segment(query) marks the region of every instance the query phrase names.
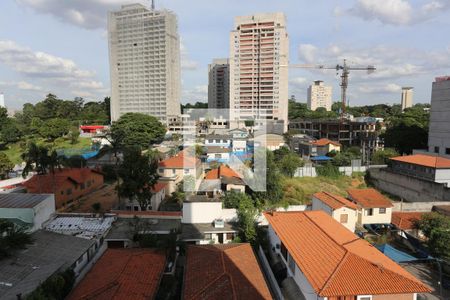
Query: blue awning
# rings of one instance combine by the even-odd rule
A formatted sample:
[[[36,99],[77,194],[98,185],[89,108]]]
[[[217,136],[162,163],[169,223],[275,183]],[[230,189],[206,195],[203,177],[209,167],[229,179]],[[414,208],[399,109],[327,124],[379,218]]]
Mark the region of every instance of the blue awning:
[[[418,258],[412,256],[406,253],[401,251],[394,248],[388,244],[384,244],[382,245],[375,245],[375,247],[387,256],[393,260],[398,263],[401,262],[406,262],[418,260]]]
[[[328,161],[333,159],[327,156],[315,156],[310,158],[312,161]]]

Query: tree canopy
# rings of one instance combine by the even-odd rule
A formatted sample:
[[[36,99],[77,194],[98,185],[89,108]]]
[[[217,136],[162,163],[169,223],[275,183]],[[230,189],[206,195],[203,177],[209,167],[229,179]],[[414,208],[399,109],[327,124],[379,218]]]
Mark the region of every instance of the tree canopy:
[[[433,256],[443,259],[450,260],[450,217],[445,216],[435,212],[423,214],[421,219],[416,222],[415,227],[421,230],[427,239],[427,245],[430,252]]]
[[[31,244],[32,240],[31,236],[25,230],[25,229],[8,220],[4,219],[0,219],[0,259],[1,259],[10,255],[13,254],[14,251],[25,248],[27,244]]]

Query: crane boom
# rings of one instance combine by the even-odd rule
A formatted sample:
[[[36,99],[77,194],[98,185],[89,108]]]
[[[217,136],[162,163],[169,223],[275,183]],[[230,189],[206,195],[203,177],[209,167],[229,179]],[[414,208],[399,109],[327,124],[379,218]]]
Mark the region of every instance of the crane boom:
[[[281,67],[289,67],[296,68],[313,69],[336,70],[337,72],[342,71],[341,78],[341,84],[340,82],[341,90],[341,99],[342,103],[341,118],[344,116],[346,107],[346,93],[348,85],[348,77],[351,70],[355,70],[359,71],[362,70],[367,71],[368,75],[376,70],[375,66],[369,65],[366,67],[351,66],[347,65],[346,59],[345,58],[342,65],[338,64],[334,66],[329,66],[318,64],[301,64],[281,65]]]

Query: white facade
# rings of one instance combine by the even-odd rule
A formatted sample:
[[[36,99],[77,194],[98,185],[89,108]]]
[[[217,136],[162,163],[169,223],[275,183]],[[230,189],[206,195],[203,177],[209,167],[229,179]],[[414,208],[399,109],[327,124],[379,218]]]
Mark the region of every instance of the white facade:
[[[338,209],[334,209],[329,206],[319,199],[313,196],[312,199],[312,210],[320,210],[324,211],[331,216],[337,221],[343,225],[348,229],[353,232],[355,232],[355,230],[357,219],[357,211],[348,207],[344,206]]]
[[[180,115],[181,76],[180,71],[180,40],[178,34],[177,16],[168,10],[153,10],[141,4],[122,5],[120,10],[109,13],[108,20],[110,69],[111,75],[111,115],[112,121],[116,121],[123,114],[130,112],[142,113],[154,116],[165,124],[168,115]]]
[[[158,211],[159,207],[161,203],[165,198],[166,193],[166,189],[164,188],[159,191],[153,194],[150,201],[150,205],[145,209],[149,210]],[[141,208],[138,201],[136,200],[135,199],[132,203],[128,200],[126,207],[128,210],[137,211],[141,211]]]
[[[431,104],[429,128],[429,134],[428,143],[429,151],[443,156],[450,157],[450,76],[447,77],[437,78],[432,87]]]
[[[233,30],[230,35],[230,120],[234,121],[245,120],[279,120],[284,121],[284,131],[287,131],[288,111],[288,75],[289,41],[286,29],[286,20],[283,13],[268,13],[249,16],[236,17]]]
[[[358,220],[357,222],[362,225],[369,224],[389,224],[391,223],[392,213],[392,208],[362,208],[358,210]]]
[[[201,223],[211,223],[218,219],[222,219],[225,221],[230,221],[236,218],[236,209],[223,209],[221,200],[216,202],[183,202],[183,212],[182,223],[190,224]]]
[[[212,63],[208,65],[208,108],[221,109],[229,108],[229,59],[214,59]]]
[[[314,83],[308,87],[307,94],[307,107],[314,112],[317,108],[322,107],[326,109],[327,111],[331,111],[332,103],[332,87],[325,85],[323,81],[314,81]]]
[[[406,108],[409,108],[413,106],[413,88],[411,87],[403,87],[402,89],[401,102],[401,106],[403,112]]]

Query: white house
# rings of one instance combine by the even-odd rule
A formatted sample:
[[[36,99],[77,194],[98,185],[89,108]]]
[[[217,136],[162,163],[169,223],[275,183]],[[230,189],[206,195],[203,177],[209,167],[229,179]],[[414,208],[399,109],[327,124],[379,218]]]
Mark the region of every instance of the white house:
[[[235,209],[224,209],[221,200],[218,198],[211,198],[205,195],[192,195],[185,200],[183,204],[182,229],[181,239],[186,242],[200,244],[206,244],[213,243],[226,244],[231,242],[237,235],[237,229],[235,223],[237,219],[237,214]]]
[[[357,223],[362,225],[369,224],[390,224],[392,216],[392,209],[393,205],[389,199],[384,196],[376,190],[372,188],[366,189],[351,189],[347,190],[349,195],[349,199],[355,203],[358,207],[358,216]]]
[[[242,128],[236,128],[228,131],[228,133],[234,138],[232,139],[241,138],[247,138],[249,136],[249,132],[246,129]]]
[[[343,225],[348,229],[353,232],[355,231],[355,227],[357,220],[357,206],[353,203],[343,197],[329,193],[325,192],[320,192],[314,194],[312,198],[312,210],[320,210],[324,211],[331,216],[337,221]]]
[[[230,148],[218,146],[210,146],[206,147],[206,161],[209,162],[214,162],[225,163],[229,162],[230,158]]]
[[[166,188],[168,184],[169,183],[164,183],[160,182],[155,184],[152,188],[152,193],[153,193],[151,198],[150,203],[146,208],[146,210],[152,210],[156,211],[158,210],[161,203],[165,198],[166,194]],[[134,200],[133,202],[129,201],[127,202],[126,207],[127,210],[139,211],[142,209],[141,208],[138,201]]]
[[[268,233],[272,254],[280,259],[287,271],[287,280],[294,281],[306,300],[342,300],[346,299],[359,300],[385,300],[389,299],[410,300],[417,300],[417,293],[430,292],[430,289],[413,276],[366,241],[357,236],[323,211],[309,211],[305,212],[270,212],[264,213],[269,223]]]
[[[0,194],[0,219],[7,219],[26,228],[28,231],[33,232],[43,228],[43,223],[50,219],[50,218],[55,212],[55,199],[53,194],[37,194],[15,193],[10,193],[6,194]]]
[[[229,148],[231,145],[231,141],[232,139],[230,135],[224,135],[214,134],[210,134],[212,135],[207,135],[205,138],[205,146],[212,146],[225,147]]]

